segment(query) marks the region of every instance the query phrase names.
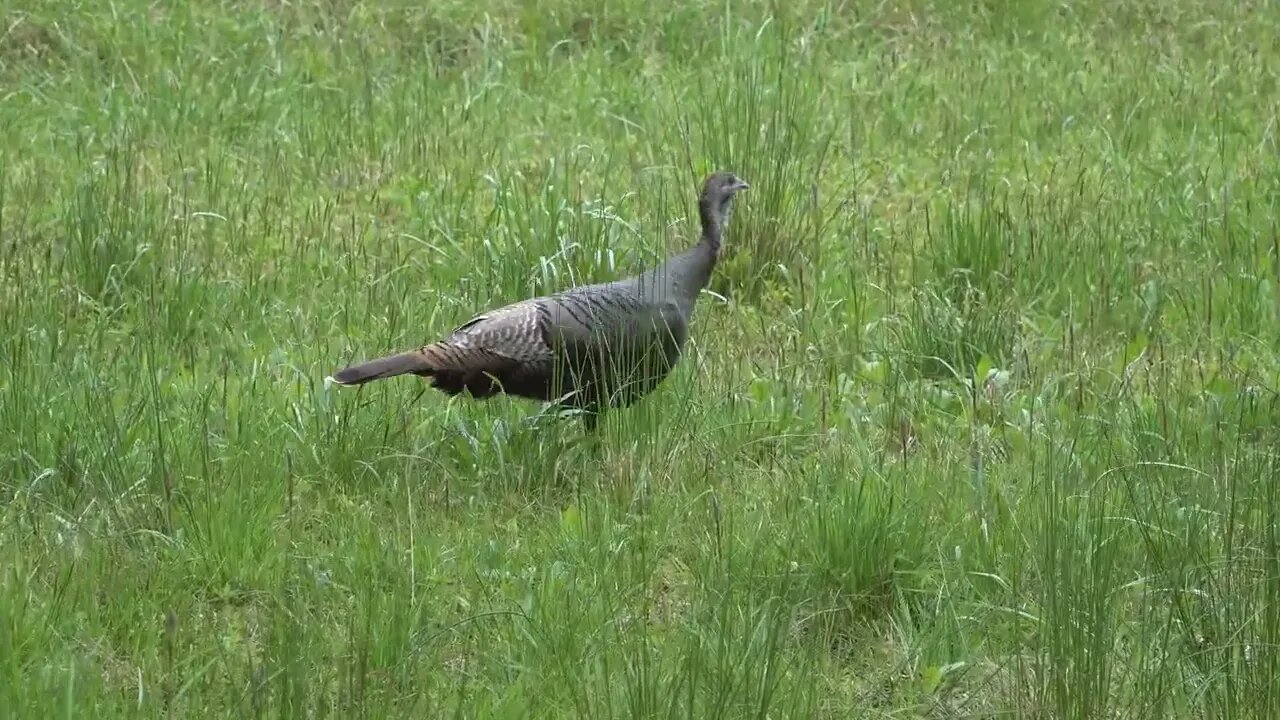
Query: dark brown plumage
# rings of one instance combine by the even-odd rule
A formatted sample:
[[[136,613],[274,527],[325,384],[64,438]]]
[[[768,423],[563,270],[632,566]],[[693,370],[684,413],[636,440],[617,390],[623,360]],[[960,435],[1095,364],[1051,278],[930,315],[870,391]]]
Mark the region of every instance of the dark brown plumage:
[[[576,287],[550,295],[524,300],[475,316],[445,338],[423,347],[357,364],[335,373],[332,379],[341,385],[357,385],[374,380],[408,374],[430,378],[433,386],[451,396],[466,392],[474,398],[487,398],[499,393],[551,402],[584,410],[587,429],[595,429],[597,413],[608,407],[625,407],[652,390],[669,374],[681,356],[698,294],[707,285],[718,256],[722,234],[735,194],[750,187],[732,173],[718,172],[705,179],[699,204],[702,233],[698,244],[639,275],[616,281]]]

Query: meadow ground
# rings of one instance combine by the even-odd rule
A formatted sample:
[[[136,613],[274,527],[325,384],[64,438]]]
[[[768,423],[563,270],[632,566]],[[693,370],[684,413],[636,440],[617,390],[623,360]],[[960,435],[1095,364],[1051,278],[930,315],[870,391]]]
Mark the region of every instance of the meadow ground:
[[[0,60],[0,714],[6,717],[482,717],[487,718],[1280,717],[1280,494],[1276,482],[1280,248],[1277,128],[1280,10],[1263,2],[793,2],[454,2],[34,0],[2,12]],[[732,168],[754,185],[737,208],[713,289],[700,304],[688,360],[656,395],[603,423],[599,447],[582,446],[577,422],[527,422],[540,408],[524,401],[452,402],[407,377],[353,391],[325,387],[324,377],[349,361],[433,339],[475,311],[576,282],[628,274],[690,241],[695,185],[712,168]]]

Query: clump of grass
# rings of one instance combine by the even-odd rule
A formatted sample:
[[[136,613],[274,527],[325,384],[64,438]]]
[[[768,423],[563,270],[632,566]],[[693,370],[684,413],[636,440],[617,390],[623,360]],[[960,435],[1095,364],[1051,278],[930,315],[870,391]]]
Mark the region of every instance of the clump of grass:
[[[799,582],[794,591],[809,611],[807,632],[813,632],[839,652],[849,652],[865,625],[884,621],[897,601],[909,596],[912,582],[906,579],[923,564],[923,538],[904,519],[913,512],[914,494],[896,487],[893,479],[853,470],[842,472],[834,468],[811,468],[807,491],[789,519],[785,556],[794,566]]]
[[[1016,308],[997,302],[991,302],[978,290],[970,288],[956,301],[927,288],[915,293],[913,304],[899,329],[901,351],[921,377],[939,380],[964,380],[975,376],[981,363],[997,367],[1005,366],[1016,350],[1017,332]]]
[[[844,128],[840,120],[813,111],[830,98],[821,76],[824,59],[814,43],[815,28],[803,26],[785,12],[751,34],[744,28],[723,39],[723,54],[693,76],[693,84],[686,94],[671,96],[672,105],[690,107],[689,111],[671,119],[674,140],[694,176],[719,168],[732,169],[753,184],[749,195],[743,195],[726,244],[720,276],[713,288],[721,293],[788,303],[801,293],[813,267],[823,264],[822,243],[818,241],[846,203],[844,182],[823,182],[837,138]]]

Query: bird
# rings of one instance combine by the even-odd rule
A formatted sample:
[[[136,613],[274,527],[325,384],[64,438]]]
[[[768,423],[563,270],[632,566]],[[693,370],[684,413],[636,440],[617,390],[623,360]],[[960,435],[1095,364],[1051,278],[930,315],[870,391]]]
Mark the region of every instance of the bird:
[[[605,410],[628,407],[655,389],[673,371],[684,351],[697,298],[711,278],[735,196],[751,186],[732,172],[721,170],[704,177],[699,199],[700,239],[691,247],[638,274],[618,280],[583,285],[523,300],[475,315],[441,339],[419,347],[354,364],[335,372],[330,379],[342,387],[409,374],[430,379],[432,387],[452,397],[465,393],[477,400],[501,394],[540,401],[580,412],[586,432],[594,433]]]

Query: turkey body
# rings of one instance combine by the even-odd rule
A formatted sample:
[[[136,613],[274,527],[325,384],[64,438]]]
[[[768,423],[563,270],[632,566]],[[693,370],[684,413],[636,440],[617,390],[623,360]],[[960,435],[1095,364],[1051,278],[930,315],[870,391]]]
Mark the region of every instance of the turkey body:
[[[603,409],[627,407],[656,388],[674,369],[683,354],[697,297],[708,281],[718,255],[721,232],[734,194],[749,186],[730,173],[716,173],[706,180],[700,202],[702,237],[694,247],[641,274],[624,279],[581,286],[507,305],[475,316],[441,340],[416,349],[354,365],[333,374],[338,384],[354,385],[407,373],[429,378],[434,387],[449,395],[467,394],[481,400],[501,393],[583,410],[586,428],[595,429],[598,415]]]

